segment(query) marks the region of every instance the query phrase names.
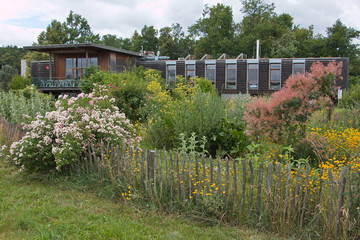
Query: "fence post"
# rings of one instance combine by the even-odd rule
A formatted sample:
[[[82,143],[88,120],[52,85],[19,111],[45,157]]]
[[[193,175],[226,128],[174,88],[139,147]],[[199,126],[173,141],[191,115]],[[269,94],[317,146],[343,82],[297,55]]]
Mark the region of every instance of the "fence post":
[[[147,180],[149,181],[153,181],[154,177],[155,167],[155,152],[154,150],[150,150],[149,152],[148,150],[147,159],[147,178],[148,176]]]
[[[342,215],[341,209],[343,206],[344,199],[344,195],[346,180],[345,176],[347,171],[347,167],[343,167],[340,174],[339,183],[338,199],[337,206],[336,223],[335,236],[338,238],[340,234],[340,219]]]

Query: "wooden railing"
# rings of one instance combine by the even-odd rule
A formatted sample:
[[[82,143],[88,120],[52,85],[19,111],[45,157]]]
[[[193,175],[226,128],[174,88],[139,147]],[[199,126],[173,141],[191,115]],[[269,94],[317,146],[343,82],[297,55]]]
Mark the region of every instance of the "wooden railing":
[[[39,88],[79,88],[80,86],[80,79],[43,79],[33,78],[32,80],[32,84]]]

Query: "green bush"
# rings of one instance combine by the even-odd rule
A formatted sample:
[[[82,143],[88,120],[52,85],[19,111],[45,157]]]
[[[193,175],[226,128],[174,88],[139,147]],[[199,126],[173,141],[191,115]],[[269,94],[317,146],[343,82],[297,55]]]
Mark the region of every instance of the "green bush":
[[[339,106],[345,108],[355,108],[360,110],[360,82],[359,84],[353,85],[347,90],[344,91],[342,99],[339,100]]]
[[[12,90],[20,90],[26,88],[26,87],[31,85],[31,79],[29,78],[24,77],[20,75],[14,75],[8,85],[9,89]]]
[[[10,92],[0,92],[0,113],[7,121],[11,122],[22,123],[29,119],[22,117],[27,114],[30,118],[34,118],[38,113],[43,115],[47,112],[52,110],[54,106],[52,98],[50,95],[43,94],[38,92],[35,88],[30,86],[24,89]]]

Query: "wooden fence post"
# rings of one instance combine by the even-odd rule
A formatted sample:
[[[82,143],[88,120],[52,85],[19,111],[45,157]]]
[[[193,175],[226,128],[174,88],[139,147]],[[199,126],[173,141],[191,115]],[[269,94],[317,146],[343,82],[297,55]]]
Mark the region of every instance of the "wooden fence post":
[[[340,225],[341,227],[340,219],[342,215],[342,209],[344,201],[344,195],[346,180],[345,176],[347,171],[347,167],[343,167],[340,174],[339,182],[338,199],[337,205],[336,224],[335,235],[337,238],[340,237]]]
[[[147,180],[149,181],[153,181],[154,177],[155,169],[155,151],[153,150],[149,150],[147,156]]]

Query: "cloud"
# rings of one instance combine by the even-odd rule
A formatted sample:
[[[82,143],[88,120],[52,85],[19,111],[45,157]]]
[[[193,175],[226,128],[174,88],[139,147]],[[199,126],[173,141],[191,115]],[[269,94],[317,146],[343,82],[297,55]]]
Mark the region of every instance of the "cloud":
[[[39,33],[54,19],[61,21],[65,20],[71,10],[87,19],[94,32],[102,35],[107,34],[114,34],[120,37],[130,37],[135,30],[141,31],[144,25],[153,26],[158,29],[162,27],[169,26],[173,23],[180,23],[185,31],[186,29],[200,18],[205,4],[214,5],[218,3],[222,3],[226,5],[232,6],[234,19],[236,22],[240,22],[242,18],[240,0],[151,0],[76,0],[60,0],[56,1],[48,0],[12,0],[10,4],[3,4],[0,10],[0,45],[30,45],[35,42]],[[294,17],[294,23],[304,27],[314,25],[316,33],[320,33],[325,34],[326,28],[332,26],[339,17],[346,26],[360,29],[360,23],[357,19],[360,11],[360,2],[357,0],[312,0],[265,0],[266,3],[275,2],[277,13],[288,13]]]

